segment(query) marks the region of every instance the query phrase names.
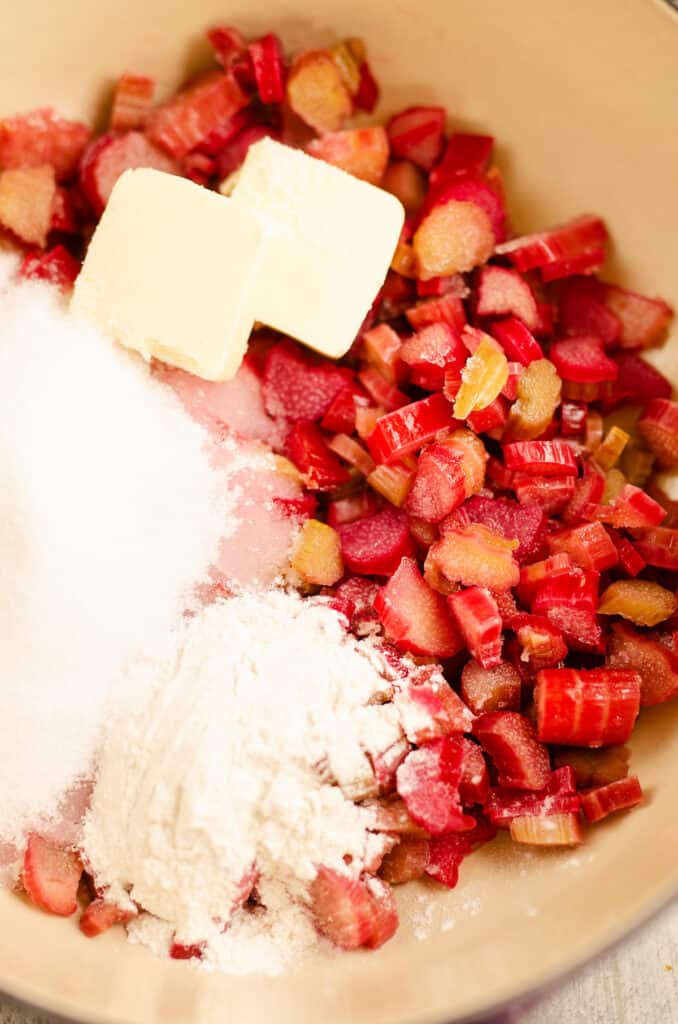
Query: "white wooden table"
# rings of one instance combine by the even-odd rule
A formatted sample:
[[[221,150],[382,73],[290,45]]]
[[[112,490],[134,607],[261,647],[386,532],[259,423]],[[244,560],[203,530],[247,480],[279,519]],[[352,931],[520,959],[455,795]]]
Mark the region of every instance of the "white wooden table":
[[[565,985],[528,1010],[510,1015],[511,1024],[674,1024],[678,1019],[678,904],[630,941],[572,979]],[[49,1024],[49,1018],[33,1012],[15,1009],[0,998],[0,1024]]]

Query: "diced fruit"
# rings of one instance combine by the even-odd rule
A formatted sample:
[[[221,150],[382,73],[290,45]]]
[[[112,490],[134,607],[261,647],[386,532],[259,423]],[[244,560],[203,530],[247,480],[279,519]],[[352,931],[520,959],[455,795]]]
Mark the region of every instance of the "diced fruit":
[[[377,105],[379,98],[379,87],[372,73],[368,63],[365,59],[360,66],[360,80],[358,90],[354,98],[355,108],[372,113]]]
[[[471,523],[457,527],[447,526],[442,537],[432,548],[432,557],[440,571],[448,581],[469,586],[485,587],[497,590],[504,590],[516,585],[519,580],[519,568],[513,557],[517,542],[495,532],[481,523]]]
[[[430,189],[421,212],[422,218],[432,210],[451,202],[468,203],[486,214],[490,223],[495,243],[503,242],[506,234],[506,212],[503,197],[503,190],[489,174],[482,178],[459,178],[451,179],[439,189]]]
[[[80,917],[79,926],[80,930],[89,938],[95,937],[105,932],[117,924],[127,924],[136,914],[132,911],[123,909],[108,901],[104,898],[99,897],[89,904]]]
[[[28,113],[0,119],[0,165],[3,169],[30,168],[51,165],[58,182],[72,178],[91,135],[91,129],[82,122],[70,121],[59,116],[50,108],[41,108]]]
[[[140,132],[133,131],[121,135],[111,132],[101,136],[89,146],[83,157],[80,167],[80,185],[95,215],[100,216],[118,179],[126,170],[142,167],[152,168],[166,173],[178,174],[178,166],[172,158]]]
[[[415,475],[415,471],[402,464],[390,465],[380,464],[368,476],[367,481],[370,487],[389,501],[394,507],[401,508],[405,503]]]
[[[615,285],[605,285],[603,291],[603,300],[606,306],[617,318],[620,324],[619,343],[623,348],[642,349],[659,344],[663,339],[674,312],[667,303],[660,299],[653,299],[627,290]]]
[[[351,523],[338,525],[337,531],[340,537],[343,558],[348,570],[357,573],[379,575],[391,575],[401,563],[401,559],[412,552],[413,548],[407,525],[407,517],[397,509],[388,507],[374,515],[363,518]]]
[[[393,160],[388,165],[384,173],[381,184],[383,188],[397,197],[403,205],[407,215],[415,214],[423,203],[426,191],[426,180],[424,174],[415,164],[408,160]]]
[[[533,361],[544,359],[544,354],[542,348],[522,320],[512,317],[497,321],[489,326],[490,334],[498,341],[509,359],[527,366]]]
[[[523,567],[520,572],[519,588],[517,592],[520,600],[523,604],[530,606],[541,582],[548,578],[568,571],[572,565],[569,555],[563,552],[552,556],[544,560],[532,563]]]
[[[487,169],[491,160],[494,143],[493,137],[484,135],[460,133],[453,133],[449,139],[443,157],[430,174],[430,185],[432,189],[438,189],[448,183],[451,179],[468,177],[473,178],[481,176]]]
[[[573,477],[542,477],[526,475],[515,473],[513,479],[512,485],[518,500],[521,504],[537,504],[548,514],[552,516],[559,514],[567,505],[573,496],[575,488],[575,481]]]
[[[515,557],[521,563],[538,556],[542,553],[546,535],[546,517],[542,509],[535,506],[522,506],[508,498],[493,498],[477,495],[468,501],[441,524],[441,535],[445,534],[447,526],[455,526],[468,522],[480,523],[508,539],[518,541]]]
[[[461,332],[466,324],[466,315],[461,297],[452,291],[441,296],[426,301],[420,302],[415,306],[406,310],[407,319],[415,331],[419,331],[430,324],[445,323],[449,325],[455,333]]]
[[[454,406],[454,414],[457,419],[464,420],[472,413],[487,408],[499,395],[506,384],[508,377],[508,362],[503,353],[488,336],[484,336],[477,349],[468,359],[462,371],[462,384],[457,394]]]
[[[613,746],[594,750],[583,748],[558,748],[552,753],[555,767],[570,767],[574,773],[577,788],[605,786],[610,783],[627,777],[630,754],[629,748],[624,746]]]
[[[369,404],[369,398],[357,384],[348,384],[340,390],[332,401],[323,415],[320,424],[323,429],[334,432],[342,432],[351,435],[356,427],[356,413],[359,406],[366,408]]]
[[[202,74],[186,88],[153,110],[148,117],[146,127],[149,139],[175,159],[183,157],[206,139],[213,130],[218,129],[249,102],[249,98],[232,75],[218,71]]]
[[[445,118],[445,110],[441,107],[411,107],[391,117],[386,127],[391,148],[395,156],[409,160],[429,172],[439,157],[442,149]]]
[[[453,429],[459,425],[453,415],[451,406],[441,394],[434,394],[429,397],[407,405],[381,417],[367,439],[368,448],[377,462],[391,463],[417,450],[434,439],[440,431]]]
[[[530,721],[521,714],[511,711],[501,711],[484,714],[475,722],[474,734],[493,761],[498,771],[499,784],[504,787],[522,790],[541,790],[549,783],[551,772],[547,748],[538,741],[534,727]]]
[[[446,322],[437,322],[425,326],[402,343],[399,354],[403,362],[410,370],[411,383],[428,390],[441,390],[444,384],[446,371],[452,367],[457,368],[460,375],[468,354],[458,335]]]
[[[31,833],[28,837],[21,878],[24,887],[33,902],[44,911],[61,916],[69,916],[76,912],[77,906],[77,892],[83,869],[79,856],[75,852],[63,848],[50,839],[36,833]]]
[[[365,946],[376,949],[396,931],[398,921],[397,914],[387,886],[376,879],[365,881],[351,878],[326,867],[320,867],[309,891],[311,913],[317,930],[340,948],[348,950]]]
[[[594,522],[549,535],[548,542],[549,548],[552,554],[567,553],[575,564],[584,569],[593,569],[599,571],[603,571],[617,565],[618,557],[616,549],[607,532],[600,523]]]
[[[269,414],[292,422],[320,420],[328,411],[333,403],[344,389],[352,384],[353,377],[350,371],[329,363],[315,364],[301,353],[298,347],[287,341],[283,341],[271,346],[265,360],[262,386],[265,406]]]
[[[303,524],[290,561],[293,568],[307,584],[330,586],[337,582],[343,575],[343,567],[339,534],[331,526],[314,519],[309,519]]]
[[[7,229],[23,242],[41,247],[45,246],[51,225],[56,188],[54,170],[50,164],[32,167],[7,169],[0,172],[0,227]]]
[[[678,610],[678,601],[673,593],[657,583],[646,580],[620,580],[611,584],[601,596],[598,612],[605,615],[619,615],[631,621],[636,625],[652,627],[669,618]]]
[[[521,660],[524,660],[532,672],[556,665],[565,659],[568,650],[561,629],[545,617],[538,615],[527,615],[517,614],[511,622],[511,628],[515,631],[518,642],[521,648]]]
[[[603,819],[614,812],[631,808],[641,802],[643,798],[643,793],[639,780],[635,775],[612,782],[607,785],[589,790],[581,794],[581,806],[587,820],[592,823]]]
[[[515,842],[531,845],[542,846],[570,846],[580,844],[584,839],[578,813],[567,813],[547,816],[529,816],[514,818],[511,823],[510,828],[511,839]]]
[[[635,577],[645,568],[647,564],[635,547],[628,539],[615,531],[608,529],[608,533],[617,549],[620,567],[628,576]]]
[[[365,332],[362,336],[362,356],[365,361],[376,367],[385,380],[392,384],[400,383],[404,377],[401,361],[402,340],[396,332],[386,324],[382,323]]]
[[[345,130],[326,134],[308,144],[307,151],[313,156],[323,160],[353,175],[374,185],[381,185],[389,156],[389,143],[385,130],[380,125],[365,128]]]
[[[484,484],[486,467],[488,459],[487,452],[483,443],[471,430],[460,429],[443,438],[441,443],[460,456],[462,463],[462,467],[466,480],[466,493],[468,497],[475,495],[481,490]]]
[[[606,348],[612,347],[618,339],[620,332],[620,322],[611,310],[603,302],[604,288],[595,278],[588,276],[573,276],[562,281],[558,289],[558,320],[561,331],[566,334],[591,334],[600,338]]]
[[[645,402],[655,399],[667,399],[671,397],[672,389],[670,381],[658,370],[635,352],[623,351],[614,356],[618,369],[617,379],[614,385],[612,395],[605,399],[605,408],[629,399]]]
[[[459,792],[463,762],[463,752],[459,745],[445,737],[413,750],[397,770],[397,789],[414,821],[432,835],[441,835],[455,831],[465,831],[475,824],[473,819],[463,813]]]
[[[543,614],[556,626],[561,630],[570,644],[578,647],[589,648],[597,648],[602,640],[602,630],[595,613],[599,575],[593,570],[584,570],[575,567],[554,577],[549,577],[539,584],[533,601],[533,609],[536,614]]]
[[[442,444],[434,444],[423,450],[419,458],[415,478],[405,504],[409,514],[434,523],[439,522],[466,499],[466,479],[459,454]]]
[[[634,670],[608,669],[579,670],[563,668],[542,670],[538,675],[535,693],[538,737],[544,742],[595,747],[626,742],[631,735],[640,707],[641,676]]]
[[[617,462],[630,439],[630,435],[615,425],[609,430],[603,442],[594,450],[593,457],[597,465],[604,471],[611,469]]]
[[[341,458],[357,469],[364,476],[368,478],[375,468],[374,462],[365,448],[347,434],[338,433],[328,443],[328,447]]]
[[[305,484],[310,490],[325,491],[332,490],[350,479],[348,472],[329,448],[321,432],[315,424],[308,422],[299,422],[294,424],[286,440],[285,449],[287,455],[303,476]]]
[[[639,674],[641,681],[641,706],[651,706],[665,702],[678,693],[678,655],[667,646],[659,641],[655,635],[639,633],[626,623],[617,622],[612,625],[607,656],[607,663],[610,668],[635,671]]]
[[[172,942],[169,953],[170,958],[174,960],[190,960],[195,959],[199,960],[203,959],[205,949],[205,945],[201,943],[186,944],[175,941]]]
[[[331,52],[333,58],[339,69],[343,81],[351,95],[355,97],[360,87],[361,76],[360,71],[360,66],[364,60],[365,48],[361,40],[354,38],[341,41],[332,47]]]
[[[146,75],[127,72],[120,76],[115,86],[110,123],[111,128],[116,131],[129,131],[143,128],[148,114],[152,106],[155,89],[155,80],[151,77]]]
[[[487,712],[509,710],[519,710],[521,699],[521,683],[520,676],[514,666],[507,662],[501,662],[493,667],[485,668],[472,657],[463,668],[461,680],[461,693],[464,700],[474,713],[479,715]]]
[[[496,601],[488,589],[477,587],[471,587],[451,594],[447,597],[448,604],[458,624],[461,633],[472,656],[485,668],[490,668],[499,664],[501,657],[503,621],[499,613]]]
[[[223,25],[218,25],[210,28],[207,32],[207,38],[213,49],[217,61],[226,68],[230,67],[245,55],[247,47],[244,38],[235,27]]]
[[[43,253],[31,252],[26,255],[19,269],[19,276],[23,278],[43,280],[64,290],[71,288],[80,270],[80,263],[63,246],[59,245]]]
[[[463,648],[463,642],[449,612],[444,598],[430,587],[422,577],[413,558],[403,558],[396,570],[375,599],[375,607],[387,636],[402,650],[423,655],[431,655],[442,659],[451,658]]]
[[[285,97],[285,68],[283,52],[280,40],[275,34],[270,33],[249,44],[248,48],[256,84],[260,99],[265,104],[282,102]]]
[[[338,68],[330,53],[325,50],[311,50],[305,52],[294,61],[289,71],[287,82],[287,101],[292,110],[307,124],[321,135],[340,130],[352,112],[352,101]]]
[[[360,577],[350,577],[339,585],[332,600],[332,606],[343,612],[348,619],[351,630],[359,635],[371,630],[373,626],[378,624],[378,617],[374,607],[374,601],[379,589],[379,584],[371,580]]]
[[[532,332],[539,326],[539,317],[535,299],[527,281],[514,270],[492,265],[481,268],[476,281],[476,314],[481,317],[489,317],[493,318],[508,316],[517,317]]]
[[[572,447],[565,442],[528,440],[505,444],[503,448],[505,463],[509,469],[539,476],[577,475],[577,459]]]
[[[490,786],[489,774],[486,761],[480,746],[471,739],[464,737],[458,737],[453,741],[462,747],[463,755],[462,778],[460,784],[460,795],[462,804],[466,807],[476,804],[484,805],[488,797]]]
[[[548,817],[559,814],[578,813],[580,806],[580,799],[576,792],[574,772],[568,765],[554,770],[547,785],[538,792],[512,791],[508,789],[492,788],[484,809],[492,825],[501,828],[507,828],[516,817]]]
[[[384,857],[379,872],[380,876],[388,883],[392,885],[402,884],[419,878],[424,875],[429,864],[429,839],[407,838],[402,840]]]
[[[371,397],[376,405],[390,412],[408,406],[408,396],[393,385],[373,366],[368,365],[358,372],[358,380]]]
[[[539,233],[511,240],[497,247],[498,254],[507,256],[512,264],[521,272],[537,268],[541,269],[544,280],[551,280],[598,268],[604,260],[604,246],[607,239],[607,232],[601,218],[585,215],[564,225]]]
[[[531,361],[518,379],[516,400],[510,410],[507,432],[511,439],[521,441],[530,441],[540,436],[553,420],[561,397],[561,381],[552,363],[544,358]]]
[[[576,481],[574,494],[564,511],[561,518],[566,523],[578,522],[582,517],[589,504],[599,502],[603,497],[605,486],[605,477],[596,469],[589,464],[585,468],[584,475]]]
[[[550,347],[549,356],[563,381],[563,393],[566,398],[580,399],[587,401],[602,397],[606,394],[606,388],[610,387],[618,377],[618,365],[605,353],[601,340],[592,335],[579,335],[555,341]]]
[[[495,240],[491,222],[486,212],[475,203],[451,199],[436,206],[425,216],[414,235],[413,246],[417,269],[417,276],[424,280],[443,275],[466,272],[486,262],[491,255]]]
[[[665,469],[673,469],[678,468],[678,402],[661,398],[651,400],[648,405],[643,416],[638,423],[638,428],[645,441],[655,455],[660,466]]]
[[[678,529],[663,527],[653,527],[655,528],[634,530],[634,546],[647,564],[661,568],[674,571],[678,570]]]
[[[473,715],[460,698],[451,688],[439,670],[433,666],[420,668],[419,675],[413,674],[404,685],[397,687],[394,700],[404,732],[410,743],[418,745],[446,736],[470,731],[473,721]]]

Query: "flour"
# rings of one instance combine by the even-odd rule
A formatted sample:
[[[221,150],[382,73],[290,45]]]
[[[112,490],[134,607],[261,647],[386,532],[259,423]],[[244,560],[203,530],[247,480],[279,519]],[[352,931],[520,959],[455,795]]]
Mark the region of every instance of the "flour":
[[[367,786],[366,749],[377,744],[382,750],[403,735],[391,705],[380,705],[386,685],[369,641],[359,642],[346,633],[342,618],[326,605],[282,592],[244,594],[206,608],[185,626],[174,658],[167,661],[163,675],[156,673],[141,701],[138,693],[133,710],[112,726],[101,757],[91,807],[84,829],[84,850],[98,884],[109,887],[109,898],[126,907],[133,901],[169,925],[180,943],[207,942],[206,960],[233,972],[280,963],[312,939],[312,931],[301,909],[318,865],[358,874],[368,851],[364,812],[351,801],[356,785]],[[223,930],[251,887],[254,864],[258,873],[257,892],[267,911],[237,911],[231,929]],[[245,934],[252,936],[260,953],[237,940]],[[137,924],[137,940],[155,926]]]

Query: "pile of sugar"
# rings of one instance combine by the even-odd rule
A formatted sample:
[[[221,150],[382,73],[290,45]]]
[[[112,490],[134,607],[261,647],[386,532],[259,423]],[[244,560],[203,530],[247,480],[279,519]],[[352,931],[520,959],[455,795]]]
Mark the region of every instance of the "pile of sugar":
[[[98,885],[109,887],[108,898],[131,909],[130,899],[155,917],[142,916],[132,928],[135,938],[165,951],[172,935],[185,944],[207,941],[205,960],[227,971],[275,970],[313,942],[313,931],[302,907],[318,865],[357,875],[381,838],[366,832],[366,811],[351,800],[351,785],[366,775],[368,753],[383,752],[403,736],[395,705],[383,702],[390,691],[375,644],[347,635],[342,617],[325,604],[280,591],[266,594],[245,594],[214,604],[186,623],[176,650],[167,656],[164,673],[156,673],[132,711],[112,723],[101,757],[90,810],[84,826],[84,848]],[[254,864],[258,873],[257,892],[265,910],[237,912],[229,929],[223,928],[242,895],[243,879],[251,878]]]
[[[76,779],[89,773],[111,683],[123,677],[128,657],[166,637],[182,614],[188,589],[204,578],[222,537],[234,528],[233,505],[207,455],[204,429],[189,418],[170,389],[152,378],[146,365],[71,318],[56,291],[43,285],[13,283],[16,260],[0,253],[0,474],[4,512],[0,521],[0,778],[0,840],[20,841],[24,829],[56,806],[61,795]]]

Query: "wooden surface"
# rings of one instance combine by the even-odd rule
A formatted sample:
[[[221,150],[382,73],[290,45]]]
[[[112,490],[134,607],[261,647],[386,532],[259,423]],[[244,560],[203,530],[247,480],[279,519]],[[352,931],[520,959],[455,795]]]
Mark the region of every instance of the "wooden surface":
[[[512,1013],[502,1019],[501,1024],[550,1024],[671,1024],[678,1019],[678,904],[641,933],[599,962],[584,970],[565,985],[529,1009]],[[49,1019],[43,1015],[14,1008],[0,998],[0,1024],[48,1024]]]

